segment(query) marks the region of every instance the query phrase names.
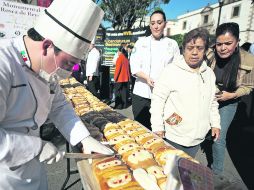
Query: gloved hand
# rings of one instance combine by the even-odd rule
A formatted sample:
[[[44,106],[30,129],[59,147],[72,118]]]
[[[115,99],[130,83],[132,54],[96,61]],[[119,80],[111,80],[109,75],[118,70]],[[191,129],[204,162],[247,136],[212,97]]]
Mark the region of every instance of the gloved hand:
[[[107,147],[103,145],[98,141],[93,138],[94,137],[89,136],[87,137],[81,141],[81,142],[83,146],[83,152],[87,154],[91,154],[93,152],[109,155],[113,154],[114,152],[112,150]]]
[[[47,141],[42,141],[42,148],[40,154],[38,156],[40,162],[43,162],[49,164],[55,163],[63,159],[64,153],[65,152],[59,151],[58,150],[51,142]]]

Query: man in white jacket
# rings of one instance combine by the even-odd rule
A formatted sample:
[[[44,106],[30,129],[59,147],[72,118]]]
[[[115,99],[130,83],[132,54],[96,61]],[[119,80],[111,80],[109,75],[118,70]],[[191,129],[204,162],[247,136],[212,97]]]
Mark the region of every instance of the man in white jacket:
[[[93,95],[97,97],[98,96],[97,91],[98,91],[99,75],[99,70],[100,54],[99,50],[95,47],[95,38],[94,38],[90,45],[89,51],[86,62],[86,72],[88,89]]]
[[[204,140],[207,133],[211,129],[215,141],[219,138],[220,130],[220,118],[218,110],[218,104],[215,95],[216,91],[215,80],[215,76],[212,70],[207,66],[205,61],[203,61],[204,55],[208,47],[208,32],[203,29],[194,29],[185,35],[183,42],[183,55],[177,59],[171,64],[166,67],[155,85],[153,92],[150,111],[151,113],[151,117],[152,131],[162,137],[165,137],[168,142],[176,148],[184,151],[194,158],[199,148],[200,143]]]
[[[39,135],[39,127],[49,118],[56,126],[63,135],[72,145],[76,145],[81,142],[85,153],[97,152],[107,154],[112,154],[111,150],[107,148],[91,137],[89,132],[74,111],[71,105],[66,101],[64,96],[58,83],[59,79],[70,76],[72,66],[83,58],[89,47],[91,41],[94,36],[103,16],[103,11],[96,4],[89,0],[77,0],[73,1],[65,0],[56,0],[45,10],[36,23],[33,30],[29,30],[28,35],[21,38],[0,40],[0,132],[0,190],[47,190],[47,176],[42,163],[53,163],[59,160],[63,156],[52,143],[48,142],[42,141]]]

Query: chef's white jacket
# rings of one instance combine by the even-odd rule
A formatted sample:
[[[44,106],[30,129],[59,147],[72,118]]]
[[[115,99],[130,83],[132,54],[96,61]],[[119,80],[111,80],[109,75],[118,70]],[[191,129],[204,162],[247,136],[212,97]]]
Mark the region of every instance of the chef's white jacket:
[[[88,131],[74,111],[70,104],[66,100],[58,84],[49,84],[37,74],[30,69],[28,64],[22,59],[21,52],[27,54],[22,37],[17,39],[0,40],[0,117],[0,189],[11,189],[28,190],[47,189],[47,183],[45,177],[45,173],[41,164],[36,156],[40,153],[42,142],[39,136],[39,128],[48,118],[52,121],[67,140],[73,145],[75,145],[89,135]],[[28,56],[24,56],[23,59],[29,59]]]
[[[151,36],[139,38],[135,44],[130,57],[131,72],[135,75],[137,73],[142,71],[146,74],[156,82],[160,74],[167,65],[172,62],[174,58],[180,56],[179,48],[176,41],[166,37],[164,37],[159,40],[156,40]],[[141,78],[137,77],[136,79],[133,93],[139,96],[146,98],[151,99],[152,90],[145,80]]]

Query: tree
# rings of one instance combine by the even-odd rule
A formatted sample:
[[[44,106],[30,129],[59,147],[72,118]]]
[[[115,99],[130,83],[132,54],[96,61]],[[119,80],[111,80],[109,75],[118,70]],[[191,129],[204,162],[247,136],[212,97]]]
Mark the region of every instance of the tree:
[[[29,0],[21,0],[22,3],[27,4],[31,4],[32,0],[28,1]]]
[[[175,34],[177,35],[170,36],[170,38],[175,40],[178,44],[179,47],[182,46],[182,45],[184,34]]]
[[[98,3],[105,12],[104,20],[108,21],[112,23],[112,27],[116,29],[130,29],[136,21],[140,18],[142,23],[142,19],[148,14],[161,4],[165,4],[169,3],[170,0],[97,0]]]

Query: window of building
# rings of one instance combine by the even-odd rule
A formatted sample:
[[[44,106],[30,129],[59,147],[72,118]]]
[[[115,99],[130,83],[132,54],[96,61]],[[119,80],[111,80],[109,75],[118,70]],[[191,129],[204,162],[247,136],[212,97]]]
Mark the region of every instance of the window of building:
[[[182,29],[185,30],[187,25],[187,21],[185,21],[184,20]]]
[[[232,17],[238,17],[240,14],[240,6],[235,6],[234,8],[233,6]]]
[[[203,24],[207,24],[209,19],[209,15],[204,15],[203,20]]]

